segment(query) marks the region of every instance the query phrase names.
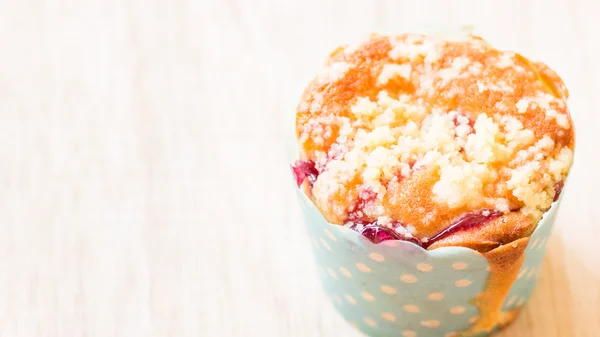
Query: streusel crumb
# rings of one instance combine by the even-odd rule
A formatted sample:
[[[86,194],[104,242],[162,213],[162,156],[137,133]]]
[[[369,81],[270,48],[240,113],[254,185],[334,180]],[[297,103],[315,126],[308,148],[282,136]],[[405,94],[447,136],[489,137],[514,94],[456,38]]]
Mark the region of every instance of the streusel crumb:
[[[393,36],[374,35],[359,44],[338,48],[330,57],[323,72],[308,86],[297,109],[297,133],[303,161],[313,162],[318,173],[312,184],[311,197],[328,221],[337,224],[345,224],[350,221],[366,223],[378,222],[382,226],[398,223],[412,235],[420,239],[434,236],[462,215],[474,212],[496,210],[505,214],[518,212],[534,225],[555,200],[556,186],[564,180],[572,163],[574,136],[572,124],[566,104],[568,93],[559,77],[544,64],[530,61],[518,54],[495,49],[479,37],[469,36],[462,40],[411,34]]]

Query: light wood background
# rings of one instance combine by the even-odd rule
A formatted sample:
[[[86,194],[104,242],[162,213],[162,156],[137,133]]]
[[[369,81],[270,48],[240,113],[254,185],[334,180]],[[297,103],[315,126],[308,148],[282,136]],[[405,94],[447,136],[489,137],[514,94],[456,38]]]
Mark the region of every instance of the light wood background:
[[[600,279],[599,132],[600,48],[600,1],[552,1],[352,1],[136,0],[72,0],[22,1],[0,0],[0,337],[249,336],[299,337],[360,336],[337,315],[321,293],[291,184],[284,139],[301,91],[335,45],[356,40],[370,32],[401,32],[432,23],[452,26],[470,24],[492,43],[546,62],[561,74],[571,90],[571,106],[578,132],[576,160],[538,288],[527,309],[513,326],[498,336],[555,337],[594,337],[600,335]]]

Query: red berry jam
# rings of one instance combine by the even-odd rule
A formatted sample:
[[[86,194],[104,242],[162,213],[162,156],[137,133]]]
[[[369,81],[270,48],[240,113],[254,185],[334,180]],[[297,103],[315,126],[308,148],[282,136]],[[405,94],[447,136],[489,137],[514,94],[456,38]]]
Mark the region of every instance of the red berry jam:
[[[413,237],[405,236],[397,232],[395,229],[402,225],[399,223],[392,223],[391,228],[377,224],[377,222],[367,223],[366,224],[359,222],[353,222],[353,225],[349,228],[358,232],[374,243],[378,243],[389,240],[400,240],[412,242],[418,245],[423,246],[419,239]]]
[[[292,170],[299,188],[305,180],[308,179],[308,184],[312,187],[317,178],[319,174],[318,170],[317,170],[313,161],[296,161],[292,167]]]
[[[374,243],[378,243],[389,240],[398,240],[409,241],[426,249],[436,242],[444,238],[462,231],[465,231],[482,226],[487,222],[494,218],[501,216],[504,213],[494,210],[484,210],[479,212],[466,214],[459,218],[447,228],[432,237],[426,241],[422,241],[417,238],[403,235],[392,229],[402,225],[399,223],[393,223],[392,228],[382,226],[375,222],[367,223],[354,222],[350,228],[358,232]]]
[[[559,198],[561,193],[564,186],[564,181],[559,181],[561,182],[557,182],[554,187],[555,191],[555,195],[553,201],[556,202]]]
[[[404,237],[401,236],[392,229],[374,224],[369,224],[371,225],[364,226],[360,233],[374,243],[378,243],[389,240],[400,240]]]
[[[427,247],[436,242],[446,237],[454,234],[460,232],[469,230],[481,226],[492,219],[500,216],[504,213],[494,210],[484,210],[476,213],[469,213],[464,215],[450,225],[450,226],[439,233],[431,237],[427,242]]]

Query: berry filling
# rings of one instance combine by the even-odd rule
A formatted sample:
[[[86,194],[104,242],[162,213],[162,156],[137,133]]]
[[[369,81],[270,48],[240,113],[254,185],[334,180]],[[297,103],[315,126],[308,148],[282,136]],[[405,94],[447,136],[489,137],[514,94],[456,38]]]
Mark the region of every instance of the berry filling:
[[[556,183],[554,187],[555,189],[555,195],[553,201],[556,202],[559,198],[561,193],[564,186],[564,181],[560,181]]]
[[[408,235],[404,235],[395,230],[398,228],[403,227],[400,223],[394,222],[389,227],[380,225],[376,222],[369,223],[365,223],[358,221],[360,222],[349,222],[352,224],[347,227],[359,233],[374,243],[378,243],[389,240],[399,240],[412,242],[423,247],[423,243],[418,239]]]
[[[403,237],[396,233],[393,229],[377,225],[378,224],[370,224],[365,226],[360,230],[360,234],[364,236],[374,243],[378,243],[389,240],[401,240]]]
[[[317,170],[313,161],[299,161],[301,160],[295,162],[291,168],[296,180],[298,187],[300,187],[305,180],[308,179],[308,182],[311,188],[312,187],[317,178],[319,174],[318,170]]]
[[[472,213],[466,214],[461,217],[447,228],[435,235],[430,238],[427,242],[427,246],[431,245],[431,244],[453,234],[464,231],[479,227],[494,218],[501,216],[503,213],[499,211],[495,210],[484,210],[478,213]]]
[[[389,240],[398,240],[409,241],[426,249],[434,243],[444,238],[462,231],[466,231],[483,225],[494,218],[501,216],[504,213],[494,210],[484,210],[480,212],[467,214],[461,217],[444,230],[430,238],[425,240],[421,240],[410,235],[404,235],[395,230],[397,228],[402,225],[398,223],[392,223],[392,228],[380,225],[376,222],[370,223],[363,223],[357,222],[352,224],[349,228],[356,231],[374,243],[378,243]]]

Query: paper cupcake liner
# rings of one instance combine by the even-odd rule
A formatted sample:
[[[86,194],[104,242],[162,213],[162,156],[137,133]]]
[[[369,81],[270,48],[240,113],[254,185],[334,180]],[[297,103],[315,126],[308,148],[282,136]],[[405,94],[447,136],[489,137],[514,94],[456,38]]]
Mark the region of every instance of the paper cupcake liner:
[[[395,240],[374,244],[358,233],[342,226],[329,224],[310,200],[301,190],[297,189],[305,223],[312,245],[324,291],[344,318],[367,335],[372,336],[432,337],[437,336],[460,336],[460,332],[467,330],[478,319],[479,309],[474,303],[475,297],[483,291],[489,275],[489,263],[482,254],[469,248],[457,247],[444,247],[429,251],[409,242]],[[548,240],[560,200],[546,212],[531,237],[525,252],[525,258],[517,278],[504,301],[502,311],[515,313],[528,301],[538,279]],[[481,333],[475,336],[485,336],[490,333]]]

